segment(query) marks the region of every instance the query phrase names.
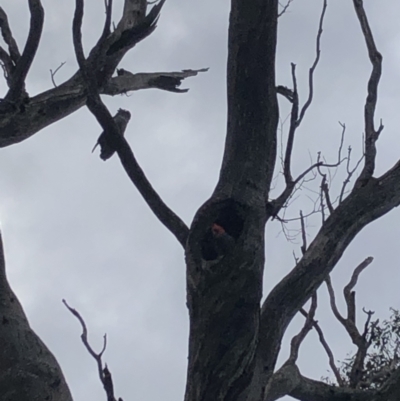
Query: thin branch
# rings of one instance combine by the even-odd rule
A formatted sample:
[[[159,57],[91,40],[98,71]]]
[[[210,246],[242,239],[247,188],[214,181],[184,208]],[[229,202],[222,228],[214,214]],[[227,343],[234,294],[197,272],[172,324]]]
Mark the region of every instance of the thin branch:
[[[358,18],[365,41],[368,51],[369,58],[372,65],[372,69],[368,84],[368,92],[364,108],[365,136],[365,164],[360,176],[357,181],[360,186],[373,175],[375,167],[376,149],[375,144],[383,127],[382,122],[377,130],[374,128],[374,118],[378,96],[378,88],[382,70],[382,56],[377,49],[374,40],[363,5],[363,0],[353,0],[354,7]]]
[[[336,303],[334,290],[331,281],[330,276],[328,276],[325,281],[326,283],[329,295],[331,308],[334,315],[339,322],[344,326],[346,325],[346,322],[344,317],[342,316],[337,308]]]
[[[326,281],[328,289],[332,310],[335,316],[345,328],[353,343],[357,346],[357,350],[349,375],[349,384],[351,388],[356,388],[362,378],[364,368],[364,364],[368,349],[371,344],[366,338],[368,327],[364,327],[364,331],[362,335],[357,328],[356,323],[356,315],[355,294],[352,290],[356,284],[360,273],[371,263],[373,259],[372,257],[368,257],[359,265],[355,269],[349,282],[345,287],[343,291],[347,307],[347,318],[343,318],[337,310],[333,288],[329,276]],[[371,315],[368,315],[367,326],[369,325]]]
[[[8,21],[7,15],[2,7],[0,7],[0,30],[5,43],[8,45],[9,54],[14,65],[16,64],[21,56],[19,51],[18,46],[12,34]]]
[[[290,124],[286,149],[284,163],[284,174],[286,185],[290,184],[292,182],[291,169],[291,159],[293,148],[294,142],[294,138],[297,127],[299,104],[297,88],[296,71],[295,72],[296,66],[294,63],[291,63],[291,68],[293,88],[293,98],[291,111]]]
[[[347,176],[343,183],[340,194],[339,198],[339,202],[340,204],[343,200],[345,193],[346,186],[348,185],[353,175],[358,169],[359,166],[364,158],[365,154],[364,152],[363,154],[357,162],[354,168],[350,170],[351,155],[352,149],[350,145],[348,149],[347,164],[346,168],[347,170]]]
[[[44,11],[40,0],[28,0],[29,7],[31,16],[29,33],[22,55],[18,60],[13,75],[13,81],[12,86],[7,94],[5,99],[8,101],[15,101],[20,98],[24,90],[25,80],[38,48],[42,32],[44,20]]]
[[[320,342],[322,345],[327,355],[328,355],[329,365],[332,370],[334,374],[338,384],[342,387],[344,386],[344,383],[339,371],[337,367],[336,368],[335,359],[333,353],[328,344],[325,338],[322,330],[318,323],[318,322],[313,319],[312,320],[312,325],[313,327],[316,331],[319,337]],[[308,313],[302,308],[300,311],[301,314],[307,318],[305,319],[309,319],[309,313]]]
[[[87,106],[102,127],[107,137],[108,145],[115,149],[127,174],[141,194],[146,202],[157,217],[175,236],[184,248],[185,248],[189,230],[185,224],[163,201],[151,185],[137,161],[126,139],[121,135],[117,126],[109,111],[100,98],[96,84],[95,77],[87,67],[83,51],[81,36],[81,28],[83,16],[83,0],[76,0],[76,8],[73,23],[73,39],[75,51],[79,66],[88,88],[88,93]]]
[[[293,0],[288,0],[286,4],[283,7],[281,3],[279,3],[283,8],[281,12],[278,13],[278,18],[280,17],[286,12]]]
[[[306,320],[302,328],[298,334],[292,338],[291,342],[290,355],[286,363],[290,363],[294,364],[297,360],[300,346],[306,337],[308,333],[312,330],[313,326],[313,321],[317,307],[317,296],[316,291],[311,298],[311,302],[310,309],[308,313],[304,311],[306,315]]]
[[[55,82],[54,78],[56,74],[66,63],[67,62],[62,62],[54,71],[54,73],[52,69],[50,69],[51,79],[54,86],[54,87],[58,87],[57,86]]]
[[[115,401],[112,378],[107,366],[103,367],[102,357],[106,349],[107,343],[107,338],[104,334],[103,341],[103,345],[102,350],[98,353],[95,352],[91,346],[88,339],[88,332],[86,324],[84,320],[78,311],[68,305],[67,301],[64,298],[62,301],[69,311],[77,318],[81,325],[82,329],[81,339],[85,347],[91,356],[95,359],[97,366],[99,377],[107,396],[107,401]]]
[[[329,189],[326,179],[326,175],[324,175],[322,180],[321,187],[323,193],[325,197],[326,203],[330,214],[332,214],[334,210],[332,203],[330,198]]]
[[[106,19],[105,20],[102,34],[99,39],[98,43],[102,43],[106,40],[110,33],[111,22],[112,18],[112,12],[113,0],[105,0],[106,15]]]
[[[283,96],[292,103],[294,98],[294,94],[292,90],[284,86],[280,85],[276,88],[277,93]]]
[[[0,61],[8,87],[11,87],[12,83],[12,77],[14,69],[14,65],[11,58],[5,50],[0,46]]]
[[[348,308],[347,313],[347,319],[352,320],[355,325],[355,307],[354,296],[352,290],[355,286],[357,284],[358,278],[361,273],[368,265],[372,263],[374,257],[368,257],[356,267],[348,284],[344,287],[343,292],[346,303]]]
[[[326,164],[320,161],[315,163],[308,168],[302,173],[294,180],[288,184],[280,195],[276,199],[271,201],[267,203],[267,207],[268,211],[271,216],[276,217],[281,208],[285,205],[287,201],[290,197],[295,187],[304,177],[315,169],[322,167],[331,168],[339,166],[345,159],[344,159],[334,164]]]
[[[301,230],[302,236],[302,242],[301,251],[303,255],[304,255],[307,249],[307,240],[306,235],[305,222],[304,217],[302,211],[300,211]]]
[[[343,147],[345,134],[346,130],[346,126],[343,122],[342,124],[339,120],[339,124],[342,128],[341,140],[340,143],[338,153],[338,160],[341,160],[341,155]]]
[[[324,0],[323,5],[322,11],[320,17],[319,25],[316,42],[316,56],[313,64],[309,71],[309,95],[307,100],[303,106],[300,112],[300,116],[298,120],[297,125],[299,126],[304,117],[305,114],[312,102],[313,96],[313,79],[314,73],[319,61],[320,57],[320,44],[323,31],[323,24],[327,6],[327,0]]]
[[[188,236],[189,230],[185,223],[167,206],[152,186],[146,177],[143,171],[139,165],[127,141],[122,137],[120,137],[116,150],[123,166],[127,174],[155,215],[166,228],[175,236],[184,249],[186,246],[186,241]]]

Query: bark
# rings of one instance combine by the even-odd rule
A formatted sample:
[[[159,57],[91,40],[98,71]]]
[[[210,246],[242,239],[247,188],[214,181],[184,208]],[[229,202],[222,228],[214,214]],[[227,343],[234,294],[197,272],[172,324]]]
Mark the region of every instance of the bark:
[[[368,390],[354,389],[347,387],[340,387],[331,385],[302,376],[299,370],[295,365],[287,364],[276,372],[269,383],[267,389],[267,395],[263,401],[274,401],[285,395],[289,395],[295,399],[302,401],[395,401],[399,399],[400,383],[400,368],[396,371],[382,389],[378,390]]]
[[[25,80],[39,44],[44,15],[40,0],[29,0],[31,15],[31,26],[24,50],[21,55],[14,39],[4,10],[0,7],[0,31],[8,47],[8,52],[0,46],[0,57],[9,89],[4,99],[0,99],[0,147],[8,146],[22,141],[37,133],[43,128],[67,116],[86,104],[88,100],[87,83],[83,80],[81,71],[77,71],[70,79],[61,85],[31,98],[25,90]],[[59,365],[51,353],[30,327],[21,305],[7,282],[3,250],[0,236],[0,399],[10,401],[27,401],[38,400],[71,401],[72,398]],[[122,94],[132,90],[155,88],[175,92],[186,92],[188,89],[178,89],[183,79],[194,75],[203,70],[184,70],[180,72],[170,72],[134,74],[123,70],[116,77],[112,77],[114,71],[127,51],[154,31],[164,0],[160,2],[146,15],[147,2],[143,0],[126,0],[123,15],[115,31],[110,33],[109,29],[111,12],[108,12],[103,34],[85,62],[93,75],[99,93],[110,95]],[[175,235],[183,245],[186,241],[188,229],[182,221],[168,208],[149,183],[124,138],[119,135],[123,148],[117,151],[129,176],[154,212]],[[112,10],[108,2],[108,11]]]
[[[0,394],[2,400],[30,401],[35,400],[64,401],[73,401],[60,367],[52,354],[31,328],[19,302],[9,285],[6,278],[4,254],[0,235],[0,337],[1,341],[0,354]]]
[[[275,217],[301,179],[313,169],[323,166],[319,161],[293,180],[291,172],[291,158],[296,130],[312,100],[313,74],[319,58],[319,43],[326,3],[322,12],[317,41],[317,56],[310,73],[310,95],[304,106],[299,108],[295,72],[293,66],[293,90],[275,84],[275,61],[278,9],[278,0],[231,0],[228,52],[227,85],[228,116],[225,149],[219,180],[212,196],[197,212],[190,229],[162,200],[147,179],[99,94],[115,95],[131,90],[153,88],[184,93],[179,87],[182,80],[204,70],[185,70],[180,72],[136,74],[120,69],[115,77],[111,77],[126,52],[154,31],[164,0],[159,1],[146,15],[147,2],[143,0],[125,0],[124,14],[115,31],[110,34],[111,6],[109,2],[103,34],[86,59],[80,42],[84,0],[78,0],[73,29],[74,44],[80,70],[64,84],[32,98],[25,91],[24,82],[39,42],[44,17],[40,0],[30,0],[31,26],[27,44],[21,55],[12,36],[4,11],[0,8],[0,27],[9,52],[0,47],[0,56],[10,90],[0,104],[0,148],[23,141],[50,124],[70,114],[86,104],[102,126],[110,153],[117,153],[128,175],[157,217],[176,237],[186,251],[187,277],[187,301],[190,317],[189,358],[185,401],[273,401],[287,394],[301,401],[396,401],[399,393],[400,371],[395,372],[379,392],[336,387],[303,377],[292,361],[274,373],[276,362],[285,330],[295,315],[326,278],[356,235],[367,225],[400,204],[400,162],[379,178],[373,178],[376,153],[375,144],[384,126],[374,129],[374,116],[382,59],[375,46],[361,0],[353,0],[366,42],[373,69],[369,82],[365,110],[366,151],[364,169],[353,190],[336,208],[327,200],[329,216],[308,248],[304,243],[303,256],[296,266],[270,293],[261,308],[265,225],[270,217]],[[20,401],[36,399],[72,400],[56,360],[30,328],[23,311],[6,280],[3,252],[0,248],[0,337],[5,345],[1,347],[0,370],[0,394],[5,399]],[[274,202],[268,198],[276,160],[276,141],[278,117],[277,93],[283,94],[292,104],[292,129],[289,137],[284,164],[285,190]],[[325,197],[329,200],[329,190],[325,187]]]
[[[211,199],[198,211],[191,227],[186,251],[187,269],[187,294],[190,317],[189,362],[185,401],[225,400],[245,400],[249,393],[255,366],[259,329],[260,303],[262,292],[262,278],[264,266],[264,230],[267,217],[265,204],[275,163],[276,147],[276,131],[278,115],[274,73],[277,22],[277,0],[263,1],[232,0],[229,34],[228,78],[228,121],[225,151],[219,181]],[[213,222],[223,227],[236,243],[224,255],[207,261],[201,247]]]

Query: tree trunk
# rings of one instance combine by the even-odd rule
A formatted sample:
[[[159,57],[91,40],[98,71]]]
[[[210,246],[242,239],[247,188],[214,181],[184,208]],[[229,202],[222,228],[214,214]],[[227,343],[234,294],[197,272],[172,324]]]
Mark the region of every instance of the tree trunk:
[[[266,204],[276,157],[276,133],[278,113],[275,84],[275,62],[277,15],[277,1],[273,0],[232,0],[229,34],[228,78],[228,122],[225,152],[219,182],[210,200],[199,209],[191,228],[186,250],[187,272],[187,294],[190,317],[189,366],[185,401],[235,401],[248,399],[251,386],[253,394],[261,395],[262,388],[254,389],[256,383],[253,379],[255,368],[259,329],[260,305],[262,293],[262,280],[264,265],[264,234],[267,217]],[[222,228],[230,239],[231,246],[218,253],[218,240],[211,230],[214,223]],[[214,246],[215,252],[208,252]]]

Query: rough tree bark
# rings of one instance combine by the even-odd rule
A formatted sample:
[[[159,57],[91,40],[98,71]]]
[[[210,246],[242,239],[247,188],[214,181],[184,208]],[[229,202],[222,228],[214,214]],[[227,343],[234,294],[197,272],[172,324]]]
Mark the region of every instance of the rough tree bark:
[[[0,104],[0,147],[23,141],[47,126],[86,105],[95,116],[104,130],[108,144],[114,148],[131,180],[159,219],[176,237],[185,250],[187,267],[187,298],[190,317],[189,359],[185,401],[273,401],[287,394],[301,401],[385,401],[397,400],[400,386],[400,371],[396,371],[380,391],[336,387],[302,377],[292,357],[278,372],[275,365],[284,333],[294,316],[327,278],[349,244],[364,227],[400,204],[400,161],[380,177],[373,177],[376,154],[375,144],[383,127],[375,128],[374,119],[382,57],[375,46],[361,0],[353,0],[372,66],[365,106],[365,157],[362,173],[347,197],[332,206],[328,190],[322,185],[329,215],[309,247],[304,246],[302,257],[292,271],[274,288],[261,306],[265,226],[269,219],[275,218],[303,177],[312,170],[324,166],[319,161],[297,177],[292,178],[291,161],[295,133],[312,101],[313,73],[319,58],[319,42],[326,5],[325,0],[317,40],[317,55],[310,73],[310,95],[303,107],[299,107],[295,70],[292,66],[293,88],[277,87],[275,81],[275,58],[277,38],[278,0],[231,0],[228,53],[228,115],[225,151],[218,184],[210,199],[201,206],[189,229],[175,213],[169,209],[151,186],[137,162],[132,151],[98,94],[116,95],[131,90],[154,88],[178,92],[181,80],[204,70],[185,70],[181,72],[136,74],[121,69],[114,78],[114,72],[126,52],[154,31],[164,0],[155,5],[147,12],[147,0],[125,0],[123,17],[114,31],[110,30],[112,2],[108,1],[103,33],[87,58],[83,54],[81,39],[83,0],[77,0],[73,29],[74,45],[80,69],[74,76],[60,86],[32,98],[26,92],[24,83],[40,40],[44,14],[40,0],[28,0],[31,13],[31,26],[25,48],[21,54],[14,40],[4,10],[0,8],[0,28],[8,49],[0,48],[0,57],[9,90]],[[2,399],[17,401],[38,399],[64,401],[72,398],[56,360],[30,328],[22,309],[7,282],[2,248],[0,258],[0,337],[2,345],[0,363],[0,394]],[[276,163],[278,108],[277,94],[284,96],[292,105],[289,134],[283,168],[286,187],[278,199],[269,199],[270,186]],[[109,379],[109,373],[104,371],[103,384]],[[116,399],[108,392],[108,400]]]

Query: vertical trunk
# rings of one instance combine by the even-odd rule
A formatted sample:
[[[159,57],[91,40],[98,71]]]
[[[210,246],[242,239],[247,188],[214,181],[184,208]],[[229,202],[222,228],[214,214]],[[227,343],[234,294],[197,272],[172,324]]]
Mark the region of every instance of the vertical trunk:
[[[277,17],[277,0],[232,0],[229,35],[228,76],[228,115],[227,134],[224,157],[218,184],[211,199],[199,210],[192,225],[186,249],[188,305],[190,317],[189,361],[185,401],[235,401],[247,399],[254,374],[259,330],[260,302],[262,294],[262,279],[264,264],[264,230],[267,217],[265,208],[275,163],[276,151],[276,130],[278,118],[278,111],[275,87],[275,60]],[[217,236],[211,228],[216,224],[220,228]],[[222,235],[226,239],[223,247],[220,243]]]

